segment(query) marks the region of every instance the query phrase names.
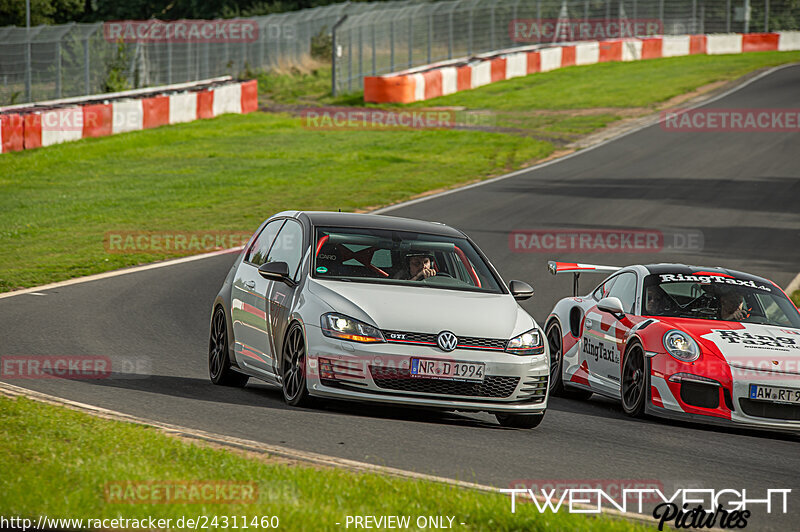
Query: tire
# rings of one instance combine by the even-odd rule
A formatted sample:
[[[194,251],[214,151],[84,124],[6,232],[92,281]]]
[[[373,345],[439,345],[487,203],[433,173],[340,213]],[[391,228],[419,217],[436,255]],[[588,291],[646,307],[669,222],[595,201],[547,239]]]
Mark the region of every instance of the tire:
[[[284,401],[291,406],[305,406],[311,403],[307,388],[306,369],[306,350],[302,327],[297,322],[290,326],[285,338],[281,358],[281,378]]]
[[[641,344],[635,343],[627,351],[623,361],[621,391],[621,402],[624,412],[630,417],[642,417],[644,413],[649,389],[649,373]]]
[[[562,365],[563,363],[563,338],[561,334],[561,329],[556,321],[552,321],[547,328],[546,334],[550,355],[550,382],[549,380],[550,395],[565,397],[581,400],[588,400],[592,395],[591,391],[583,390],[569,389],[564,386]]]
[[[210,379],[213,384],[218,385],[236,387],[244,387],[248,381],[249,377],[234,370],[231,366],[229,356],[229,347],[227,327],[225,312],[222,307],[217,307],[213,316],[209,344],[209,353],[208,362]]]
[[[544,413],[540,414],[515,414],[495,413],[495,416],[498,422],[501,426],[509,428],[530,429],[537,427],[542,421],[544,417]]]

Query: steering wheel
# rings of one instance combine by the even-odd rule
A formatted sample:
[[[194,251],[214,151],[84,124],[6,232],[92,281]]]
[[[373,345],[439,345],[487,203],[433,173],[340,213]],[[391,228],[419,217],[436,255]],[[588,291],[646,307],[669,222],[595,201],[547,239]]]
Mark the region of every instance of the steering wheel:
[[[441,271],[436,273],[436,276],[440,276],[452,278],[453,276],[450,274],[446,272],[441,272]]]

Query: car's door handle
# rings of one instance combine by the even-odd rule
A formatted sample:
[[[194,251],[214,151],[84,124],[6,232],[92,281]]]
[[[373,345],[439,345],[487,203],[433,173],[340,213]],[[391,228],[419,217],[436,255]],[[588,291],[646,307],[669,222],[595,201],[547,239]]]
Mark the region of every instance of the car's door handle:
[[[255,283],[253,280],[249,280],[244,283],[246,288],[250,289],[254,289],[255,287]]]

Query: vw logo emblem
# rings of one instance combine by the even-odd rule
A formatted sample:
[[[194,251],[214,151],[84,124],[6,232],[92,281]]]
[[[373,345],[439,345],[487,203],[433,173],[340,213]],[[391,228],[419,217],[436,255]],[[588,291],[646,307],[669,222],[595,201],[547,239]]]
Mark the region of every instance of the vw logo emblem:
[[[457,347],[458,341],[457,337],[451,332],[447,331],[442,331],[437,337],[437,344],[443,351],[448,352],[453,351]]]

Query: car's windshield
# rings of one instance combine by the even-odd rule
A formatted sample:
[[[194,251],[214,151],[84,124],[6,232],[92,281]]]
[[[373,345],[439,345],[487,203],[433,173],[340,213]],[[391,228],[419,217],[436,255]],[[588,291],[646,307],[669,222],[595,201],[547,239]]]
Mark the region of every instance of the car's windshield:
[[[776,287],[770,284],[747,279],[741,279],[725,274],[704,274],[686,275],[678,273],[652,274],[645,278],[643,297],[643,315],[662,316],[755,323],[800,328],[800,314],[792,302]]]
[[[475,291],[494,293],[503,293],[500,284],[472,244],[467,239],[411,232],[354,228],[321,227],[316,229],[315,254],[312,269],[314,278],[386,284],[397,284],[432,288]]]

